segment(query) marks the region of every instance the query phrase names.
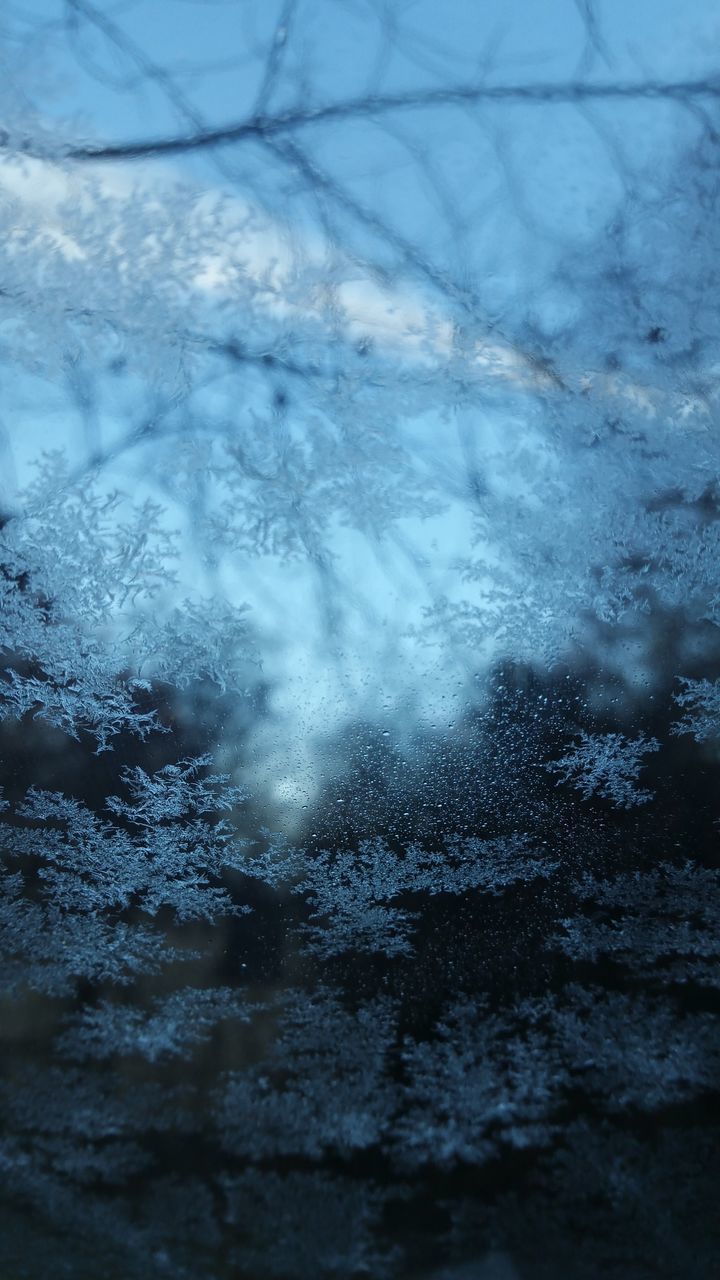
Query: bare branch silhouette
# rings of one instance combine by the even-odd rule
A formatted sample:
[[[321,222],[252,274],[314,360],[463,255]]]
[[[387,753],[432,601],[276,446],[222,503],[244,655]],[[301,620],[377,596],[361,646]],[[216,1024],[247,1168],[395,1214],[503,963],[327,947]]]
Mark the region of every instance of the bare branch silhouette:
[[[650,80],[631,82],[574,82],[500,85],[472,84],[352,98],[307,108],[301,107],[269,115],[260,113],[243,120],[214,128],[205,128],[191,134],[132,140],[126,142],[89,144],[67,147],[66,157],[80,161],[115,161],[186,153],[251,140],[264,140],[291,131],[308,128],[332,121],[347,120],[410,110],[427,110],[444,106],[500,103],[543,104],[578,104],[594,101],[641,100],[674,102],[684,106],[701,99],[720,99],[720,80],[704,78],[697,80],[668,81]]]

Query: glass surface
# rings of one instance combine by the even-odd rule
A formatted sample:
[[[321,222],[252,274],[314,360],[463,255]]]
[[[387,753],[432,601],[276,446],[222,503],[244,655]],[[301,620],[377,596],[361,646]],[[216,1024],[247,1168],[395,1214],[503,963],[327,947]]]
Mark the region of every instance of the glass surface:
[[[488,0],[123,0],[6,0],[0,13],[0,783],[0,1173],[1,1280],[322,1280],[710,1280],[720,1273],[718,1221],[720,613],[719,313],[720,107],[718,7],[707,0]]]

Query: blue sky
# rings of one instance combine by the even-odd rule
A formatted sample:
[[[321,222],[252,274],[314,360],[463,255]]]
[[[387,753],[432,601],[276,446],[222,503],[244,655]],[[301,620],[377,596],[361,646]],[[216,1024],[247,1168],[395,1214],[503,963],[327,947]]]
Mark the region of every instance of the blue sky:
[[[480,294],[488,330],[503,333],[519,316],[557,333],[573,315],[574,297],[552,274],[569,249],[590,247],[628,193],[628,181],[647,185],[698,127],[689,113],[656,101],[591,104],[587,106],[495,104],[474,115],[455,107],[405,113],[390,120],[369,118],[306,131],[315,161],[450,277]],[[367,4],[362,0],[300,0],[289,32],[279,34],[284,63],[270,107],[429,87],[486,76],[489,83],[690,79],[714,74],[720,13],[714,3],[601,0],[592,8],[598,25],[589,29],[581,0],[506,0],[496,3]],[[402,637],[434,595],[453,589],[453,560],[467,549],[470,526],[466,502],[432,521],[404,520],[400,532],[410,555],[395,543],[377,549],[350,534],[338,537],[339,572],[353,601],[340,643],[327,646],[312,574],[264,561],[225,570],[226,588],[251,600],[263,625],[279,640],[267,662],[283,678],[277,716],[295,716],[294,743],[346,714],[391,708],[406,699],[420,703],[430,723],[457,679],[458,667]],[[22,54],[33,71],[32,95],[40,111],[73,119],[77,134],[107,140],[162,136],[187,127],[187,115],[139,70],[128,48],[121,54],[82,22],[79,37],[67,27],[65,4],[8,5],[2,19],[10,62],[18,57],[17,35],[35,35]],[[95,6],[151,64],[171,70],[191,109],[215,126],[253,111],[281,6],[204,0],[143,0]],[[321,248],[324,232],[315,208],[287,173],[255,145],[220,154],[221,170],[208,158],[177,156],[171,163],[128,166],[127,175],[149,187],[177,176],[207,191],[225,190],[241,202],[263,206],[284,234]],[[453,321],[427,283],[397,271],[397,252],[379,237],[341,217],[334,227],[357,257],[352,300],[364,326],[381,334],[390,363],[406,359],[408,318],[414,307],[434,307],[442,325]],[[21,472],[36,448],[62,443],[79,457],[86,445],[59,391],[33,380],[17,381],[17,429],[9,435]],[[467,410],[447,419],[431,415],[407,424],[408,438],[441,468],[462,472],[461,437],[479,417]],[[514,408],[495,397],[484,413],[482,440],[500,441]],[[49,217],[51,204],[38,170],[25,186],[32,217]],[[381,310],[391,307],[402,339],[396,348],[379,325]],[[394,267],[383,297],[373,272],[379,264]],[[28,55],[34,52],[47,73],[42,80]]]

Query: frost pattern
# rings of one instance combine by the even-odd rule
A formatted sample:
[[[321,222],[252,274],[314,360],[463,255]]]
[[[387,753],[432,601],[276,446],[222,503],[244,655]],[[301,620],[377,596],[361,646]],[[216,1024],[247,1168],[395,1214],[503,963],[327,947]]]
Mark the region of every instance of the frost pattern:
[[[592,913],[563,920],[564,932],[557,940],[563,951],[573,958],[595,962],[602,956],[632,967],[634,973],[654,983],[698,984],[717,987],[720,983],[720,938],[716,927],[720,909],[720,873],[689,861],[679,867],[665,862],[650,870],[622,874],[611,880],[602,880],[587,874],[574,888]]]
[[[389,1001],[379,1000],[364,1005],[355,1013],[348,1012],[333,993],[321,990],[311,995],[288,992],[278,1035],[260,1066],[227,1075],[218,1093],[214,1116],[224,1148],[253,1162],[274,1154],[318,1157],[328,1148],[343,1155],[377,1145],[396,1102],[396,1091],[386,1071],[389,1048],[395,1039],[393,1009]]]
[[[121,772],[131,798],[109,797],[107,807],[124,825],[98,818],[84,803],[58,793],[31,789],[13,821],[0,824],[0,839],[7,853],[22,865],[37,863],[38,901],[26,898],[23,870],[2,876],[0,908],[5,922],[2,944],[12,988],[23,981],[39,990],[59,994],[71,990],[76,979],[124,983],[145,970],[151,972],[176,957],[173,949],[144,923],[117,917],[122,912],[152,917],[169,907],[178,922],[245,914],[249,908],[234,902],[218,883],[227,867],[245,865],[244,847],[231,824],[216,813],[241,804],[244,794],[222,775],[200,776],[209,757],[198,757],[148,774],[139,767]]]
[[[674,695],[674,700],[685,712],[683,718],[674,725],[672,730],[673,734],[691,734],[699,742],[713,741],[720,737],[720,681],[712,682],[706,679],[696,680],[683,677],[678,678],[683,687],[682,691]]]
[[[719,724],[718,264],[718,86],[704,17],[673,43],[678,70],[634,71],[602,5],[568,0],[550,76],[529,69],[483,39],[484,7],[282,2],[243,19],[243,48],[215,35],[234,6],[216,5],[206,34],[232,75],[234,120],[219,135],[204,117],[203,66],[166,58],[164,22],[135,39],[137,10],[68,0],[54,17],[7,5],[0,29],[1,355],[10,372],[0,427],[0,714],[13,804],[1,803],[0,934],[8,1051],[0,1086],[3,1262],[6,1274],[137,1278],[463,1276],[498,1272],[598,1280],[717,1275],[718,1132],[706,1103],[717,1090],[718,879],[712,796]],[[455,734],[423,728],[412,782],[387,754],[388,792],[351,762],[349,785],[371,836],[328,822],[310,846],[256,829],[257,807],[203,752],[176,711],[216,697],[215,743],[242,753],[247,674],[263,645],[239,583],[301,582],[329,656],[342,661],[348,618],[379,618],[354,567],[356,549],[384,565],[396,557],[421,583],[401,621],[456,665],[461,713]],[[204,195],[159,178],[161,143],[148,132],[113,148],[92,119],[52,124],[37,104],[68,82],[67,49],[90,104],[144,86],[167,114],[177,175],[189,150],[215,175]],[[48,453],[23,492],[12,492],[12,449],[34,395],[32,433],[54,414],[77,426],[77,463]],[[593,719],[606,674],[627,690],[640,663],[658,684],[651,739],[607,706]],[[64,749],[86,769],[88,748],[134,762],[105,784],[107,760],[82,778],[84,800],[46,776]],[[684,808],[638,781],[659,739],[694,801]],[[513,668],[517,698],[509,717],[475,680],[495,662]],[[431,793],[433,818],[414,842],[390,810],[401,795],[409,829]],[[550,709],[565,662],[585,706]],[[295,647],[294,599],[267,647]],[[155,156],[136,185],[128,176],[140,156]]]
[[[57,1041],[57,1047],[63,1055],[79,1061],[90,1059],[101,1060],[130,1055],[139,1055],[151,1063],[185,1055],[193,1047],[209,1039],[218,1022],[225,1019],[248,1021],[251,1015],[246,1003],[238,993],[230,989],[215,987],[210,989],[185,988],[174,992],[167,998],[155,1000],[150,1010],[105,1001],[83,1011]]]
[[[381,839],[361,841],[357,852],[348,850],[320,851],[309,860],[292,892],[305,895],[312,910],[311,923],[303,928],[310,948],[318,955],[329,956],[353,949],[383,952],[387,956],[413,953],[409,934],[422,912],[392,905],[394,899],[410,895],[463,895],[473,891],[496,895],[521,881],[550,876],[558,864],[536,853],[529,837],[521,834],[495,839],[448,837],[443,848],[432,850],[413,844],[399,851]]]
[[[560,1104],[568,1073],[553,1058],[548,1034],[538,1027],[523,1024],[525,1009],[513,1011],[509,1017],[489,1012],[486,1002],[466,999],[453,1003],[436,1029],[437,1035],[431,1042],[407,1042],[402,1055],[409,1081],[406,1090],[407,1108],[394,1129],[400,1156],[404,1161],[445,1165],[461,1162],[482,1165],[496,1157],[504,1145],[517,1149],[548,1144],[553,1136],[552,1111]]]
[[[644,764],[643,757],[660,749],[660,742],[643,734],[632,740],[619,733],[592,734],[580,731],[578,745],[564,756],[546,766],[550,772],[560,773],[559,783],[570,783],[579,791],[584,799],[590,799],[594,794],[610,800],[615,807],[627,809],[645,804],[652,799],[653,792],[636,785],[639,774]]]
[[[0,694],[0,717],[21,718],[30,713],[77,739],[83,731],[95,740],[97,753],[112,749],[112,740],[124,732],[143,738],[164,728],[155,709],[144,707],[154,677],[182,687],[202,678],[211,680],[221,689],[236,687],[248,661],[255,660],[245,608],[222,603],[189,601],[156,617],[156,611],[175,582],[174,563],[178,555],[177,538],[158,503],[129,504],[121,494],[72,475],[62,454],[46,454],[23,498],[23,515],[7,522],[0,530],[0,651],[6,663]]]

